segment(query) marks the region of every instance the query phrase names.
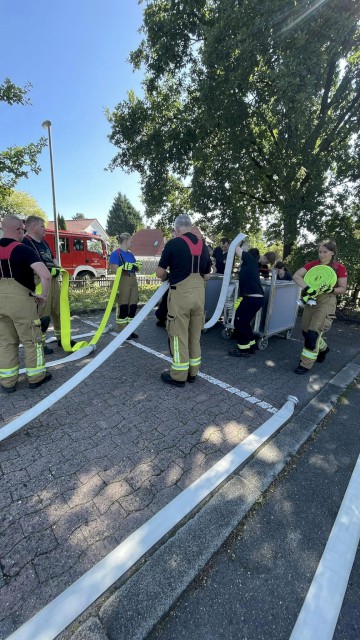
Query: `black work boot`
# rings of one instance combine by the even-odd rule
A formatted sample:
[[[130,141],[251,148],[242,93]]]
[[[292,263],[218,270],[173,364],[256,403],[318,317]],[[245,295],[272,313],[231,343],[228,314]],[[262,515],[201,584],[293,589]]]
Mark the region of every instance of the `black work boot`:
[[[44,348],[44,353],[45,355],[49,355],[54,353],[54,350],[49,347],[46,345],[44,345],[43,350]]]
[[[321,363],[324,362],[325,359],[327,354],[330,350],[331,349],[327,346],[325,350],[320,352],[319,353],[317,357],[317,362]]]
[[[236,348],[228,352],[228,355],[233,357],[240,358],[248,358],[250,355],[249,349],[245,350],[240,350],[237,346]]]
[[[300,364],[299,364],[297,368],[294,371],[295,374],[299,375],[303,375],[311,371],[310,370],[304,367]]]
[[[46,373],[45,377],[41,380],[37,382],[31,383],[29,383],[29,388],[31,389],[35,389],[41,386],[46,383],[52,379],[52,374],[50,373]]]
[[[6,387],[2,386],[1,387],[4,393],[10,394],[15,392],[16,390],[16,384],[10,387]]]
[[[162,372],[160,376],[163,381],[164,382],[171,385],[178,387],[185,387],[185,381],[179,381],[172,379],[169,370],[165,370],[167,371]]]

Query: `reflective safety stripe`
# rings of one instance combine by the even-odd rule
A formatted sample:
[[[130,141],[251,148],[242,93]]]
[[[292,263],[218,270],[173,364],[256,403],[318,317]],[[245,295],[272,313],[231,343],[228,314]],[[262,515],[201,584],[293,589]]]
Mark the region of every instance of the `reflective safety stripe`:
[[[315,360],[317,359],[318,351],[314,352],[308,350],[304,348],[302,351],[301,356],[303,356],[305,358],[312,359],[310,360]]]
[[[116,320],[116,324],[124,324],[124,325],[128,324],[128,320],[127,319],[117,318]]]
[[[171,367],[173,370],[180,371],[187,371],[189,368],[189,362],[185,363],[175,363],[173,362]]]
[[[10,370],[4,369],[0,369],[0,378],[5,378],[12,377],[18,374],[19,370],[19,367],[15,367],[12,369],[8,369]]]
[[[256,340],[251,340],[249,344],[250,344],[250,346],[256,345]]]
[[[319,350],[325,350],[327,346],[326,342],[324,341],[322,337],[320,337],[319,340],[319,345],[318,343]]]
[[[175,336],[174,339],[174,348],[173,361],[173,365],[176,364],[180,364],[180,356],[179,345],[179,341],[177,336]]]
[[[44,365],[44,356],[43,347],[42,343],[37,343],[36,346],[36,361],[37,367],[43,367]]]
[[[251,345],[251,342],[247,343],[249,344],[243,345],[237,344],[237,347],[241,350],[249,349]],[[255,342],[254,343],[255,345]]]
[[[190,359],[189,362],[190,366],[197,366],[201,364],[201,358],[199,357],[200,358]]]
[[[40,373],[44,373],[46,372],[46,368],[45,366],[41,366],[41,367],[30,368],[26,368],[26,373],[28,377],[31,377],[39,374]]]

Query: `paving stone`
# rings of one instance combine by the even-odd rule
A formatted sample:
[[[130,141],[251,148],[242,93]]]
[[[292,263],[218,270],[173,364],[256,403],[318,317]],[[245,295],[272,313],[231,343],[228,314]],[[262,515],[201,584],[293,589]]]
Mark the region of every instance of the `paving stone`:
[[[132,471],[127,475],[126,482],[135,490],[139,489],[143,485],[145,481],[160,473],[160,468],[155,464],[140,464]]]
[[[3,560],[6,556],[16,545],[19,542],[24,538],[24,534],[21,526],[18,521],[13,521],[9,516],[7,525],[3,532],[0,536],[0,551],[1,557]]]
[[[134,465],[133,461],[129,457],[125,457],[116,464],[113,464],[108,468],[99,472],[100,477],[107,483],[120,480],[126,477],[129,472],[133,469]]]
[[[70,475],[81,469],[83,465],[87,463],[87,459],[83,454],[77,455],[72,458],[62,463],[55,465],[51,466],[51,472],[55,478],[59,478],[65,476]]]
[[[85,540],[83,534],[79,531],[77,531],[69,537],[66,543],[43,555],[34,559],[33,564],[40,583],[46,583],[49,579],[60,576],[68,572],[70,568],[76,565],[81,555]]]
[[[90,503],[70,509],[66,503],[62,509],[59,507],[56,511],[56,522],[54,518],[54,514],[52,514],[54,523],[52,529],[59,543],[63,543],[67,541],[73,533],[83,525],[100,517],[99,511],[91,501]]]
[[[101,514],[106,513],[109,509],[113,503],[132,493],[132,488],[128,482],[124,480],[120,480],[120,481],[112,483],[104,487],[94,499],[94,503],[98,509]]]
[[[45,531],[51,527],[51,523],[49,522],[49,518],[46,510],[39,511],[34,513],[30,513],[20,518],[20,524],[24,534],[26,536],[39,532]]]
[[[11,494],[9,490],[4,490],[0,492],[0,510],[1,510],[8,506],[12,502],[12,498]]]
[[[127,515],[126,511],[121,506],[119,503],[115,502],[109,506],[106,512],[102,514],[101,518],[94,519],[81,525],[81,532],[85,537],[88,544],[93,544],[98,541],[104,539],[113,534],[118,535],[120,530]]]
[[[18,575],[14,577],[0,589],[0,620],[4,620],[10,614],[23,604],[22,603],[32,591],[36,590],[38,584],[38,580],[33,567],[30,563],[22,569]]]
[[[25,539],[23,539],[8,552],[2,562],[4,574],[8,576],[15,576],[30,562],[36,557],[42,554],[48,553],[57,547],[58,543],[51,529],[44,532],[33,534]]]
[[[71,509],[72,508],[80,505],[84,505],[95,498],[104,487],[106,486],[104,482],[98,474],[96,474],[90,478],[86,484],[84,484],[79,481],[76,487],[72,490],[64,492],[64,497]]]
[[[130,495],[122,498],[119,501],[121,505],[125,510],[128,513],[144,509],[146,507],[151,504],[155,494],[155,489],[148,487],[142,487],[135,491]]]

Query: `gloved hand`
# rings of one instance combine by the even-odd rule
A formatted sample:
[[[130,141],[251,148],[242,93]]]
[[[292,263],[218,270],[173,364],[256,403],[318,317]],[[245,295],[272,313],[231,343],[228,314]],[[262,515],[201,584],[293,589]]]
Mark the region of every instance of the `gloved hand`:
[[[125,262],[123,266],[123,269],[126,271],[131,271],[133,269],[134,263]]]
[[[240,304],[243,299],[243,297],[239,297],[234,303],[234,310],[237,310]]]
[[[334,287],[330,285],[324,285],[319,289],[319,293],[329,293],[327,294],[333,293]]]
[[[50,275],[53,277],[58,277],[60,273],[61,270],[60,267],[52,267],[50,271]]]
[[[316,297],[318,293],[319,292],[314,289],[312,289],[308,286],[304,288],[301,293],[302,300],[306,303],[310,300],[315,300]]]

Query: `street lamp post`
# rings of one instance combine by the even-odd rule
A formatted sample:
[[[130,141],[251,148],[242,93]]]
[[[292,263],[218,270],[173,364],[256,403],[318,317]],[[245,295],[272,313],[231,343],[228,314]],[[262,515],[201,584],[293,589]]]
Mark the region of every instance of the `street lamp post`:
[[[47,129],[48,133],[50,160],[52,188],[53,210],[54,222],[55,248],[56,260],[61,265],[59,240],[58,223],[56,203],[55,188],[54,174],[53,163],[52,146],[51,129],[51,121],[47,120],[42,123],[42,127]]]

